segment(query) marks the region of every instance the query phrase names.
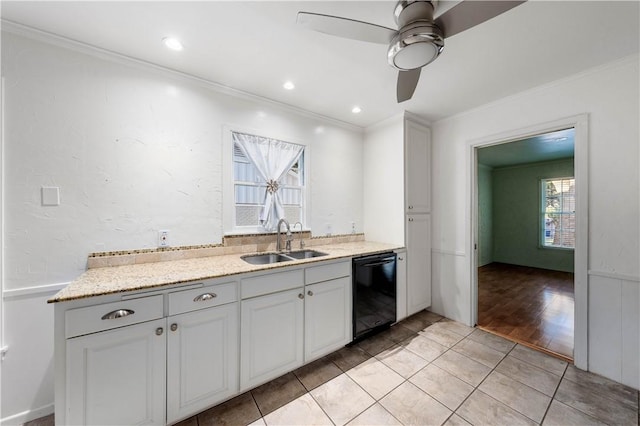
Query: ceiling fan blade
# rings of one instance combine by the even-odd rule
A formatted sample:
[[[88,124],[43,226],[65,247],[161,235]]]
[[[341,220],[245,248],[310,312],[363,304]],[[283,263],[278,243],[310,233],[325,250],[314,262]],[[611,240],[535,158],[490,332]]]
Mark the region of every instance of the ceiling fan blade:
[[[445,37],[449,37],[473,27],[501,14],[525,2],[526,0],[515,1],[507,0],[488,1],[480,0],[467,0],[459,3],[445,12],[434,21],[443,32]]]
[[[337,36],[361,41],[384,44],[388,44],[398,31],[392,29],[374,24],[345,18],[328,15],[306,12],[299,12],[297,16],[297,23],[315,31]]]
[[[398,75],[397,86],[397,99],[398,103],[411,99],[414,93],[418,83],[421,71],[421,68],[405,71],[399,71]]]

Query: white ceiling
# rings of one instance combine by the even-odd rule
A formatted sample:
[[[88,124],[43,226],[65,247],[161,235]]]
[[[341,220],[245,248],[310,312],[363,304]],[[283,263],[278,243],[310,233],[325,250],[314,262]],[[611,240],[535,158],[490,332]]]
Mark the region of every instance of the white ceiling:
[[[492,101],[638,52],[640,38],[638,1],[530,1],[483,24],[447,39],[443,55],[424,69],[413,100],[398,104],[395,99],[396,71],[386,63],[386,46],[348,40],[306,30],[296,25],[296,13],[301,10],[343,16],[395,28],[392,14],[395,1],[289,1],[111,2],[3,1],[0,6],[2,18],[187,73],[213,82],[360,126],[366,127],[407,110],[433,121]],[[161,39],[169,34],[180,38],[186,48],[181,52],[170,52],[162,46]],[[285,80],[292,80],[297,86],[292,92],[281,88]],[[350,112],[356,103],[364,110],[358,116]],[[444,3],[444,10],[456,2]]]

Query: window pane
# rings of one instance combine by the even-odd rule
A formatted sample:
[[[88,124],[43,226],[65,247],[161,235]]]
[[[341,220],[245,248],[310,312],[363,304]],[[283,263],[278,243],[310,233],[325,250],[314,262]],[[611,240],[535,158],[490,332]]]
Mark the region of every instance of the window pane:
[[[242,206],[238,205],[236,208],[236,226],[256,226],[259,222],[259,215],[261,210],[261,206]]]
[[[235,184],[235,204],[260,204],[264,202],[266,186],[257,186],[253,185]]]
[[[575,182],[574,178],[565,178],[563,179],[554,179],[542,180],[543,191],[543,209],[542,213],[543,233],[542,240],[544,246],[571,248],[575,248]]]
[[[284,207],[285,217],[289,223],[293,226],[294,222],[301,222],[301,217],[302,209],[298,206],[291,206],[285,205]]]
[[[284,205],[293,205],[300,206],[302,199],[302,192],[300,188],[282,188],[279,190],[283,206]]]

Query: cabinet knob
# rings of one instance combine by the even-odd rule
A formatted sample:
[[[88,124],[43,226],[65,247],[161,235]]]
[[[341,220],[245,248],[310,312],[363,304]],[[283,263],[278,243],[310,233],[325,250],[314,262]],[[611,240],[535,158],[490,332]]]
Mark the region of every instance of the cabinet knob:
[[[409,204],[408,209],[413,209],[413,207],[414,206],[410,205]]]
[[[415,220],[413,218],[409,218],[408,220],[409,222],[413,222]]]
[[[158,327],[155,332],[157,336],[159,336],[163,334],[163,329],[162,327]]]
[[[403,261],[405,259],[402,257],[398,257],[399,262],[400,261]]]
[[[310,290],[306,293],[310,296],[313,296],[313,292]]]
[[[206,301],[217,297],[217,294],[213,293],[204,293],[206,294],[202,294],[194,298],[194,302]]]
[[[298,293],[298,298],[300,299],[304,299],[304,294],[300,293],[299,295]]]
[[[177,323],[172,323],[170,327],[171,331],[175,331],[174,332],[178,329],[178,327]]]

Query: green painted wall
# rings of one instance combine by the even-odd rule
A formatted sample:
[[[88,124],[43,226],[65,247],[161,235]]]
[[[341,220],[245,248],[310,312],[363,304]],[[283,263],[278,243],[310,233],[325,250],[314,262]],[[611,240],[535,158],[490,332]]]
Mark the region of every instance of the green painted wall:
[[[492,196],[492,168],[479,163],[478,168],[478,258],[479,266],[483,266],[493,262],[493,230],[492,225],[493,221]]]
[[[539,163],[492,169],[492,220],[493,242],[492,261],[569,272],[574,272],[574,250],[541,248],[539,242],[540,226],[539,222],[540,200],[540,179],[574,176],[573,159]]]

